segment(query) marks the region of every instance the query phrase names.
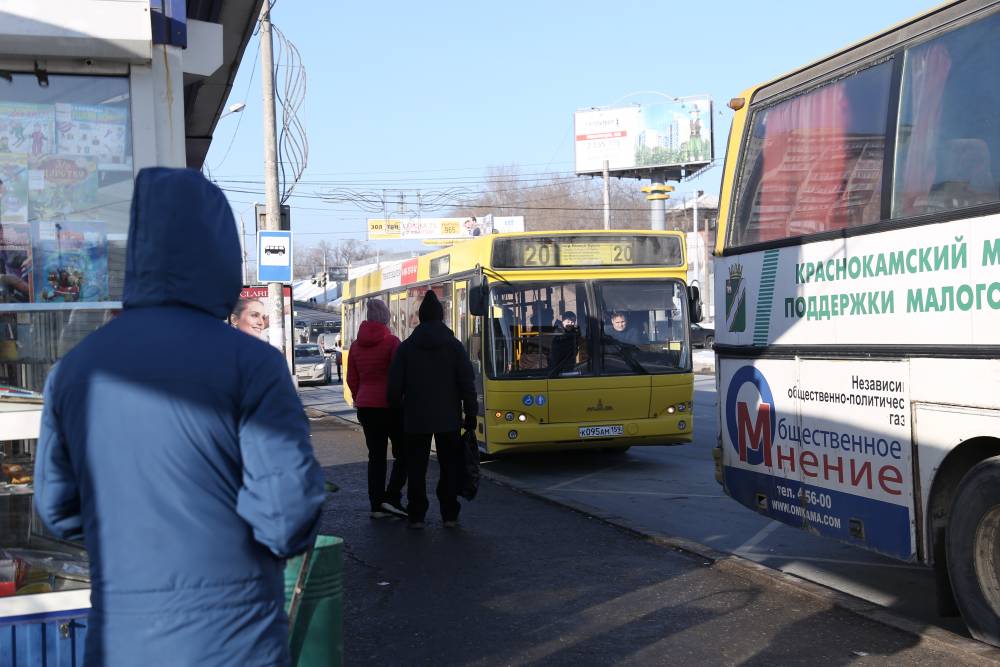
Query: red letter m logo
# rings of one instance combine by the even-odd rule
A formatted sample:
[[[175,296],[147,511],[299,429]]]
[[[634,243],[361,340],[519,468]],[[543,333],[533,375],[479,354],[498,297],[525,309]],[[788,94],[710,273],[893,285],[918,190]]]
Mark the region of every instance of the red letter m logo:
[[[758,409],[756,422],[752,424],[747,404],[740,401],[737,405],[737,423],[739,442],[739,456],[741,461],[754,465],[759,465],[762,461],[768,468],[772,466],[771,450],[772,446],[771,419],[770,421],[771,406],[763,402]]]

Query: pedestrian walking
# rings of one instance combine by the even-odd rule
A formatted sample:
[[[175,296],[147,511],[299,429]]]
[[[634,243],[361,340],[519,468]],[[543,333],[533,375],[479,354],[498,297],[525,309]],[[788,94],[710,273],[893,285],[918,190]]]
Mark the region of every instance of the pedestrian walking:
[[[368,454],[368,493],[372,518],[382,518],[389,515],[408,516],[401,502],[402,489],[406,482],[401,410],[390,407],[387,398],[388,370],[401,341],[388,329],[389,309],[381,299],[368,299],[366,320],[361,324],[357,338],[351,347],[348,368],[348,383],[365,437]],[[386,487],[387,445],[390,440],[394,459],[388,485]]]
[[[44,524],[60,538],[84,540],[89,556],[92,591],[84,664],[105,666],[164,665],[287,665],[290,661],[283,589],[283,561],[306,550],[314,541],[324,494],[323,475],[311,448],[308,423],[282,354],[265,342],[234,329],[226,321],[241,294],[241,251],[230,206],[222,192],[194,169],[147,168],[135,180],[128,239],[123,307],[119,316],[83,340],[56,365],[47,379],[36,465],[35,506]]]
[[[457,499],[463,466],[460,429],[474,430],[476,424],[477,402],[472,365],[464,347],[443,322],[444,312],[442,305],[433,291],[427,291],[419,308],[418,314],[420,323],[398,349],[389,372],[389,400],[391,405],[403,406],[408,482],[408,519],[412,527],[422,528],[429,503],[426,494],[426,475],[432,436],[436,445],[440,476],[436,491],[444,526],[456,526],[461,507]]]
[[[338,383],[342,383],[343,379],[342,373],[343,353],[342,339],[340,334],[337,334],[334,345],[334,359],[336,366]]]

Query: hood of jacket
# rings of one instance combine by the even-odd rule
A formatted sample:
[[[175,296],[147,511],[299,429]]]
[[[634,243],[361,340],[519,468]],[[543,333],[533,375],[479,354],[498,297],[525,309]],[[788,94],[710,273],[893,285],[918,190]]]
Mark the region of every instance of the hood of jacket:
[[[123,303],[125,309],[164,305],[181,305],[196,308],[223,320],[231,313],[239,297],[242,284],[239,242],[231,209],[222,191],[195,169],[143,168],[136,178],[131,207]]]
[[[440,320],[433,320],[419,324],[408,339],[412,340],[414,345],[420,348],[429,349],[443,346],[448,344],[454,337],[452,331]]]
[[[361,323],[356,343],[364,347],[371,347],[379,345],[390,333],[386,325],[376,321],[367,320]]]

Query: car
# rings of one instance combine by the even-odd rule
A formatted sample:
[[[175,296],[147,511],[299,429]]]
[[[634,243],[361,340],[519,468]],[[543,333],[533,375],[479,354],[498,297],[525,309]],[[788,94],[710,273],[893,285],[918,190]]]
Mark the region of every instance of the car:
[[[317,344],[300,344],[295,346],[295,365],[296,377],[300,383],[313,382],[328,385],[331,381],[331,367],[330,358],[325,355]]]
[[[707,349],[712,349],[714,345],[714,328],[706,327],[695,323],[690,324],[690,339],[692,347],[699,347]]]

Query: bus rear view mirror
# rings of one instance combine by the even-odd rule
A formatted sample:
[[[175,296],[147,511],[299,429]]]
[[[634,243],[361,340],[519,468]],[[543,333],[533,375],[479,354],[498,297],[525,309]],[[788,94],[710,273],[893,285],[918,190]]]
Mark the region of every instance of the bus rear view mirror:
[[[487,313],[488,303],[488,281],[484,276],[480,275],[471,277],[468,294],[468,312],[474,316],[483,316]]]
[[[687,287],[689,306],[689,317],[691,323],[698,323],[703,319],[702,304],[700,297],[700,291],[698,287],[693,285]]]

